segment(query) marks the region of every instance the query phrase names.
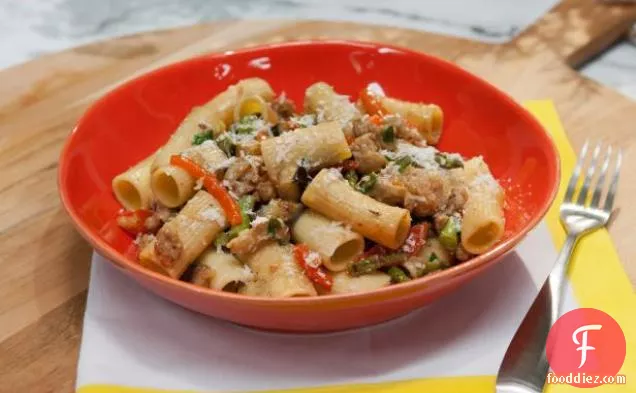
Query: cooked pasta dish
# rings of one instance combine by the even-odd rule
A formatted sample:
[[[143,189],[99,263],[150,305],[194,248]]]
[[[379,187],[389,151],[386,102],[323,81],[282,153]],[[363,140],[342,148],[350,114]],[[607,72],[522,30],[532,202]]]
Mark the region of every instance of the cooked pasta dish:
[[[258,78],[243,79],[202,105],[192,109],[165,144],[153,154],[114,178],[111,185],[116,198],[123,207],[117,216],[118,225],[135,237],[136,257],[142,266],[164,275],[212,289],[266,297],[302,297],[368,291],[434,274],[487,251],[502,238],[505,224],[503,210],[504,192],[481,157],[466,158],[456,153],[439,151],[436,147],[442,133],[443,109],[432,103],[408,102],[387,96],[380,85],[371,82],[354,102],[322,81],[308,87],[300,108],[282,93],[277,95],[266,81]]]

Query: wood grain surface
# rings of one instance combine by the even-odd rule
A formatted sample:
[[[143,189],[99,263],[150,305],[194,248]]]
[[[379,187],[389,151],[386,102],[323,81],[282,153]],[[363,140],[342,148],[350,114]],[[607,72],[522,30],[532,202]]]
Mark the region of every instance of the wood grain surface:
[[[91,102],[116,85],[148,70],[202,53],[292,40],[334,38],[379,41],[407,47],[446,58],[490,81],[517,99],[553,98],[574,147],[578,149],[586,138],[605,140],[623,148],[626,157],[617,203],[621,207],[610,232],[632,281],[636,283],[636,246],[630,236],[636,212],[627,202],[636,191],[635,133],[636,103],[607,88],[580,76],[567,64],[578,64],[615,39],[636,14],[635,6],[607,6],[588,1],[565,1],[510,43],[496,46],[455,38],[396,28],[363,25],[351,23],[272,21],[229,21],[171,30],[145,33],[92,44],[50,55],[0,72],[0,219],[0,392],[68,392],[73,390],[90,261],[91,249],[75,231],[60,205],[56,185],[57,162],[62,144],[78,118]]]

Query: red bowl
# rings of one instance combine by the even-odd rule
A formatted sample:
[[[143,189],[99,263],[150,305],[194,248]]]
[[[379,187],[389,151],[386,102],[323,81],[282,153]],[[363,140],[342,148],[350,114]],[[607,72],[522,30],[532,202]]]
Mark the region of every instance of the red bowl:
[[[403,315],[448,293],[482,273],[515,247],[546,213],[556,193],[559,173],[558,156],[553,142],[533,116],[495,87],[453,64],[429,55],[382,44],[337,41],[278,44],[223,54],[207,55],[161,68],[124,84],[99,100],[85,113],[68,139],[61,154],[59,174],[59,187],[62,203],[79,231],[100,253],[122,271],[156,294],[185,307],[208,315],[250,326],[283,331],[309,332],[332,331],[374,324]],[[407,100],[435,102],[443,108],[445,119],[443,135],[438,147],[443,150],[458,152],[467,157],[482,155],[496,177],[506,189],[506,232],[503,240],[487,253],[436,274],[371,292],[310,298],[275,299],[245,296],[206,289],[166,277],[145,269],[126,254],[132,241],[113,221],[120,207],[111,193],[111,181],[114,176],[148,155],[163,144],[192,107],[201,104],[239,80],[248,77],[262,77],[278,92],[284,91],[296,103],[302,103],[305,88],[317,81],[325,81],[352,98],[371,81],[380,82],[388,95]]]

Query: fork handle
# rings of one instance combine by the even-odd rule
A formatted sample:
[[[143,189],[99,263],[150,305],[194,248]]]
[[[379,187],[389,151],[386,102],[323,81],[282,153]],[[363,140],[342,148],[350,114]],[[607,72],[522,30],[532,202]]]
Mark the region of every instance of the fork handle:
[[[560,316],[562,312],[563,302],[565,290],[566,273],[568,269],[569,262],[579,236],[572,234],[568,234],[563,245],[551,272],[543,286],[549,291],[551,304],[550,305],[551,314],[549,318],[552,326]]]
[[[549,370],[546,353],[546,346],[549,330],[561,314],[563,300],[565,292],[565,282],[567,267],[575,245],[578,239],[577,235],[568,235],[549,276],[544,283],[533,303],[514,336],[505,354],[499,373],[498,384],[510,382],[524,384],[524,381],[531,382],[532,386],[543,387]]]

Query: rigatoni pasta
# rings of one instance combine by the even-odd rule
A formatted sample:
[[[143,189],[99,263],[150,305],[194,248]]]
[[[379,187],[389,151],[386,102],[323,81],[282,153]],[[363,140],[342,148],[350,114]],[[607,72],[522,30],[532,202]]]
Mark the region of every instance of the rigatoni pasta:
[[[232,254],[214,249],[208,249],[199,257],[193,275],[192,282],[198,285],[222,291],[231,292],[237,292],[254,280],[254,275],[249,266],[241,262]]]
[[[469,252],[475,254],[481,254],[493,246],[503,235],[505,222],[503,212],[504,193],[501,187],[492,176],[481,156],[466,162],[464,168],[465,176],[469,197],[464,208],[463,221],[461,228],[461,241],[464,248]]]
[[[306,88],[302,113],[283,93],[277,96],[266,81],[255,77],[238,82],[188,113],[168,141],[153,155],[112,179],[113,193],[124,208],[118,213],[117,224],[135,237],[140,264],[156,272],[206,288],[246,296],[286,298],[324,296],[372,291],[413,280],[448,268],[488,251],[503,237],[505,218],[503,211],[504,193],[482,157],[468,158],[435,148],[443,125],[443,109],[433,103],[409,102],[386,95],[378,84],[363,88],[356,102],[322,81]]]
[[[301,214],[292,227],[292,237],[296,242],[306,244],[312,249],[318,252],[323,257],[322,262],[327,269],[334,272],[346,270],[347,266],[357,258],[364,251],[364,237],[350,228],[339,222],[331,220],[324,216],[312,210],[307,210]]]
[[[439,141],[441,134],[443,122],[443,113],[440,107],[434,104],[412,103],[403,101],[388,97],[382,97],[380,100],[381,105],[390,113],[402,115],[401,116],[406,120],[415,126],[429,144],[435,144]]]
[[[396,249],[404,242],[410,228],[411,218],[408,210],[382,203],[353,189],[337,170],[331,169],[323,169],[309,185],[303,194],[301,199],[304,204],[330,218],[350,225],[352,229],[386,247]]]
[[[169,207],[176,207],[181,205],[192,196],[196,180],[191,177],[183,168],[176,167],[170,163],[172,155],[177,154],[191,147],[194,136],[204,130],[215,134],[223,131],[227,124],[232,124],[239,98],[246,96],[257,97],[263,100],[273,98],[273,92],[267,83],[263,79],[251,78],[240,82],[232,86],[204,105],[193,109],[182,122],[167,142],[158,152],[151,166],[151,185],[157,199],[163,204]]]
[[[164,205],[168,207],[178,207],[187,201],[195,191],[196,179],[184,169],[173,165],[161,166],[153,172],[151,178],[152,184],[152,188],[157,199]],[[214,143],[210,141],[206,141],[200,145],[190,147],[180,152],[181,155],[193,161],[193,162],[211,172],[217,173],[221,169],[228,158],[222,150]]]
[[[153,198],[153,194],[150,183],[150,168],[156,154],[152,154],[124,172],[114,177],[112,181],[112,188],[116,198],[123,207],[129,210],[146,209],[150,208]]]
[[[176,217],[168,222],[160,229],[155,238],[140,251],[140,263],[149,268],[174,278],[178,278],[186,269],[213,241],[217,235],[227,228],[228,223],[224,213],[219,204],[210,194],[202,190],[196,193],[186,204]]]
[[[280,194],[287,199],[297,200],[299,196],[298,184],[293,181],[299,167],[309,170],[335,165],[351,157],[351,152],[341,128],[336,122],[329,122],[305,128],[273,138],[267,139],[261,142],[261,150],[265,166],[271,179],[276,182]]]
[[[345,272],[334,274],[333,285],[331,293],[335,294],[341,294],[371,291],[377,289],[389,286],[391,283],[391,278],[387,273],[377,272],[355,277],[351,276]]]
[[[263,247],[248,258],[247,263],[257,276],[260,283],[255,283],[254,287],[259,288],[260,294],[271,297],[293,297],[316,296],[317,292],[311,282],[305,275],[302,269],[294,259],[293,251],[291,245],[281,245],[275,242],[271,242]]]
[[[338,123],[346,135],[351,135],[352,131],[352,121],[361,117],[361,114],[358,109],[353,103],[349,101],[348,97],[337,93],[331,86],[323,82],[317,82],[309,87],[306,91],[304,101],[305,108],[307,112],[315,114],[319,122],[330,122],[334,121]]]

